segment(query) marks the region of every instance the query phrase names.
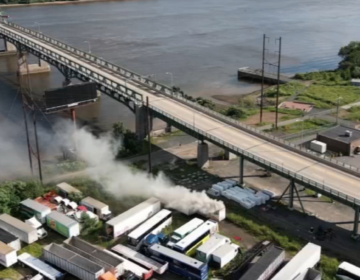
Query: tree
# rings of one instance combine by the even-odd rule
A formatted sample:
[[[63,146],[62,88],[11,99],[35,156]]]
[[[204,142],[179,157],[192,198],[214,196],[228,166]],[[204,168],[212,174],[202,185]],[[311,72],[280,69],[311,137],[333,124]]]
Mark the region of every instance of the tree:
[[[200,97],[198,97],[197,99],[196,97],[196,102],[202,106],[210,109],[213,110],[215,109],[215,104],[210,100]]]
[[[78,203],[84,198],[83,194],[78,192],[73,192],[69,194],[68,197],[70,200],[75,202]]]
[[[116,139],[122,139],[122,138],[124,134],[125,130],[124,126],[122,122],[117,122],[112,125],[112,129],[113,137]]]
[[[88,235],[96,231],[102,227],[102,223],[95,218],[91,218],[85,213],[87,212],[83,212],[81,215],[79,222],[80,222],[81,226],[81,235],[84,236]]]
[[[354,77],[358,77],[358,72],[357,68],[360,67],[360,41],[352,41],[346,46],[342,47],[339,51],[338,55],[342,58],[342,60],[339,64],[339,69],[347,70],[345,69],[347,69],[351,70],[351,76]]]

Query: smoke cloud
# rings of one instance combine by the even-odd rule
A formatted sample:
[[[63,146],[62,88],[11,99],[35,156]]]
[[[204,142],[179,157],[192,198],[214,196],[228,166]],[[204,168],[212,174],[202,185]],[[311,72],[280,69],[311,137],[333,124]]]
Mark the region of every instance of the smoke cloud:
[[[182,186],[176,186],[162,173],[155,177],[149,177],[146,172],[138,171],[134,171],[125,164],[114,160],[115,152],[119,146],[112,141],[110,135],[104,135],[98,138],[85,129],[83,128],[77,130],[76,136],[77,142],[77,153],[90,167],[87,174],[94,180],[103,185],[107,191],[120,198],[127,196],[157,197],[166,207],[175,209],[186,214],[192,214],[198,212],[205,214],[213,213],[225,207],[223,202],[211,199],[207,196],[205,192],[198,192],[192,191]],[[73,128],[63,124],[61,130],[65,131],[61,135],[71,135]],[[69,142],[67,137],[62,143]]]

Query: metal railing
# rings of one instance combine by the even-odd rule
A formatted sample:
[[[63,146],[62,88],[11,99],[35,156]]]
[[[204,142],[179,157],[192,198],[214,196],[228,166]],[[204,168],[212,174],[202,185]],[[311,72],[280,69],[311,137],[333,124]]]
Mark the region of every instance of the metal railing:
[[[357,199],[346,195],[332,188],[328,187],[323,183],[320,183],[305,177],[295,172],[273,163],[233,145],[223,140],[195,127],[195,126],[187,123],[163,111],[157,107],[150,105],[151,109],[184,126],[205,137],[211,141],[217,143],[227,148],[237,154],[242,155],[255,161],[270,167],[280,172],[323,191],[330,194],[341,198],[351,204],[360,205],[360,201]],[[0,27],[0,30],[4,35],[11,36],[17,41],[23,44],[26,44],[44,54],[50,56],[54,59],[58,59],[61,63],[65,64],[70,68],[84,75],[90,76],[92,80],[93,80],[114,92],[113,95],[119,95],[116,92],[127,95],[130,99],[139,104],[141,103],[145,106],[143,98],[138,99],[133,93],[133,91],[126,88],[122,85],[108,79],[99,74],[92,71],[83,66],[81,66],[74,62],[70,61],[66,58],[20,36]],[[307,152],[310,151],[304,148],[300,148],[293,144],[263,132],[220,114],[184,98],[176,97],[175,99],[187,104],[192,108],[196,108],[203,112],[206,112],[217,119],[224,120],[228,123],[241,128],[245,131],[249,131],[266,137],[267,138]],[[346,164],[335,161],[337,163],[341,166],[358,171],[358,169]],[[334,160],[328,158],[327,160],[334,162]]]
[[[172,90],[166,86],[153,81],[120,66],[111,63],[86,52],[73,47],[40,33],[11,22],[4,22],[9,26],[21,31],[64,50],[71,52],[92,62],[102,67],[106,67],[111,70],[127,78],[131,78],[131,81],[140,83],[141,85],[145,85],[152,90],[165,94],[171,98],[189,106],[197,110],[242,130],[253,135],[266,139],[273,143],[275,142],[286,148],[287,147],[292,150],[296,150],[304,155],[306,154],[310,155],[314,158],[325,163],[328,162],[343,168],[360,174],[360,168],[358,168],[332,158],[325,156],[320,156],[315,152],[303,147],[301,147],[290,142],[272,135],[259,130],[253,127],[244,124],[240,122],[203,106],[180,96],[175,95]]]
[[[199,129],[193,125],[183,121],[154,106],[150,104],[150,108],[158,113],[163,115],[177,123],[187,128],[192,130],[208,139],[212,142],[221,144],[223,147],[227,147],[230,151],[238,155],[241,155],[254,161],[260,163],[278,171],[279,173],[286,174],[291,177],[295,179],[322,191],[330,196],[338,197],[352,205],[360,205],[360,200],[345,194],[325,185],[325,183],[320,183],[316,181],[312,180],[301,175],[296,172],[273,163],[261,157],[255,155],[247,151],[229,143],[217,137],[210,134],[203,130]]]

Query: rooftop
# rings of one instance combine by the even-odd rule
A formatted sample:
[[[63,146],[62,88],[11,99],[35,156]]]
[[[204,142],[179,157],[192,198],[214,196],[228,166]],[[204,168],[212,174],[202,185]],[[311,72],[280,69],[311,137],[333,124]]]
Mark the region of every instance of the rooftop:
[[[0,241],[0,253],[5,255],[11,252],[15,251],[16,250],[11,247]]]
[[[0,242],[2,242],[6,244],[10,243],[18,239],[17,237],[12,234],[1,228],[0,229]]]
[[[68,184],[64,182],[62,183],[60,183],[56,186],[60,189],[68,193],[82,193],[79,190]]]
[[[62,213],[56,211],[52,211],[47,217],[55,220],[61,223],[62,225],[67,226],[71,226],[75,224],[78,224],[78,222],[74,220]]]
[[[29,233],[35,231],[36,231],[36,229],[29,225],[16,218],[13,217],[7,214],[4,214],[0,215],[0,220],[16,228],[20,229],[25,232]]]
[[[22,200],[21,204],[29,208],[41,213],[46,212],[50,212],[51,210],[50,208],[38,202],[31,199],[27,199],[23,201]]]
[[[344,143],[348,143],[348,144],[356,140],[360,139],[360,130],[355,129],[347,127],[342,125],[339,125],[322,132],[317,133],[319,134],[318,135],[330,138]],[[346,136],[345,133],[346,131],[350,131],[352,132],[352,136]]]

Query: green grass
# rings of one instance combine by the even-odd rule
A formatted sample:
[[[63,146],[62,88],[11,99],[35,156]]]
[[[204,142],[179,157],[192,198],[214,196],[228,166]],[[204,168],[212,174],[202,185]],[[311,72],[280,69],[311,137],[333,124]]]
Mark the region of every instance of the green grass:
[[[299,116],[303,116],[303,112],[299,110],[292,110],[288,109],[278,108],[278,112],[282,114],[285,114],[291,116],[297,117]],[[276,112],[276,108],[273,106],[271,106],[264,109],[267,111],[272,112]]]
[[[27,253],[35,257],[39,258],[42,254],[42,245],[41,245],[38,243],[33,243],[24,247],[20,250],[18,251],[18,255],[19,255],[26,252]]]
[[[13,268],[6,268],[1,270],[0,271],[0,279],[22,279],[23,277],[18,271]]]
[[[360,106],[354,106],[347,110],[346,111],[346,115],[345,113],[344,119],[356,122],[360,122]]]
[[[297,100],[305,102],[309,102],[314,104],[316,108],[327,109],[334,108],[337,104],[337,98],[341,97],[339,104],[342,105],[348,104],[360,100],[360,88],[351,86],[330,86],[316,85],[312,85],[303,93],[298,96]]]
[[[285,134],[291,134],[298,133],[302,131],[310,130],[319,128],[324,127],[329,127],[333,125],[333,123],[326,120],[318,119],[309,119],[305,120],[296,122],[286,125],[278,127],[278,129],[272,128],[264,131],[268,132],[272,132],[276,131],[281,132]]]
[[[289,83],[280,85],[279,90],[279,96],[283,96],[288,97],[293,95],[304,90],[305,90],[306,86],[300,83],[296,82],[291,82]],[[273,86],[265,90],[264,95],[266,97],[276,97],[277,93],[277,86]]]

